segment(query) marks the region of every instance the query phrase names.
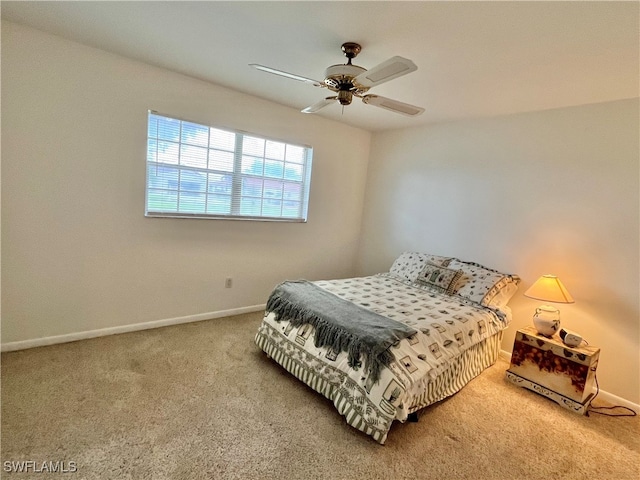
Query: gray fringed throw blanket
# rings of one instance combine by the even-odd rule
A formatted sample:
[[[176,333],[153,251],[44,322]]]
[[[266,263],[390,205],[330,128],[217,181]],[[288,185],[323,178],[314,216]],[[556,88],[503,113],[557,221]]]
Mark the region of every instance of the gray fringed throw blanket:
[[[328,346],[336,352],[348,352],[348,363],[352,368],[361,365],[360,358],[364,357],[365,372],[371,375],[375,384],[379,379],[381,366],[389,366],[393,356],[388,350],[390,346],[397,344],[400,340],[417,333],[414,329],[345,300],[307,281],[285,282],[276,287],[268,299],[266,311],[275,313],[275,321],[288,320],[294,327],[310,323],[315,329],[315,345],[319,347]]]

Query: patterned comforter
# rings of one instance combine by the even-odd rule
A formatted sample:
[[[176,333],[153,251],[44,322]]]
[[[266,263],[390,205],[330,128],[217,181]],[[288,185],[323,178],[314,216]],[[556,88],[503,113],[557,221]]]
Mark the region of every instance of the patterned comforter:
[[[349,424],[374,437],[380,443],[384,443],[393,420],[405,421],[432,380],[448,369],[453,361],[485,340],[499,334],[510,322],[510,310],[506,307],[502,310],[486,307],[459,297],[434,292],[389,273],[368,277],[312,282],[339,297],[416,329],[417,333],[401,341],[390,349],[394,359],[388,368],[383,368],[379,381],[374,383],[359,367],[349,367],[346,352],[338,353],[327,348],[314,346],[314,329],[309,323],[295,328],[286,319],[276,322],[273,314],[268,311],[256,336],[256,342],[265,352],[297,377],[333,401],[339,412],[345,416]]]

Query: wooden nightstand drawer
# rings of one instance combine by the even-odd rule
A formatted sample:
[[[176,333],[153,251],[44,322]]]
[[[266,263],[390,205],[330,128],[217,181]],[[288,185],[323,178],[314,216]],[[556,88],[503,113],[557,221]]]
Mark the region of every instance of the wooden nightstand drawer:
[[[589,402],[593,396],[594,381],[600,350],[599,348],[588,346],[568,347],[556,336],[549,338],[539,335],[533,327],[527,327],[517,331],[512,354],[510,367],[507,372],[507,378],[514,383],[546,396],[566,407],[581,413],[585,413]]]

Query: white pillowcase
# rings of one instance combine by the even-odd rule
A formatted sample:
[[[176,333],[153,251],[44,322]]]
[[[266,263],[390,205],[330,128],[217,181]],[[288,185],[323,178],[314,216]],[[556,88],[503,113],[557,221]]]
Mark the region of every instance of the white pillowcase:
[[[458,259],[453,259],[448,263],[448,268],[455,269],[463,271],[463,276],[458,282],[459,287],[455,293],[459,296],[468,299],[484,306],[489,306],[499,308],[505,306],[517,290],[520,280],[517,275],[506,274],[475,263],[462,261]]]

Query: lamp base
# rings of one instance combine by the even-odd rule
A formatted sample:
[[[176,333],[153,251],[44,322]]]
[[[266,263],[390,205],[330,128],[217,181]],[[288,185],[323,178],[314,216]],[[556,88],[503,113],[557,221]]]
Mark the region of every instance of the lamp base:
[[[533,322],[538,333],[547,337],[551,337],[559,331],[560,325],[560,317],[559,310],[553,307],[546,305],[541,305],[536,311],[533,317]]]

